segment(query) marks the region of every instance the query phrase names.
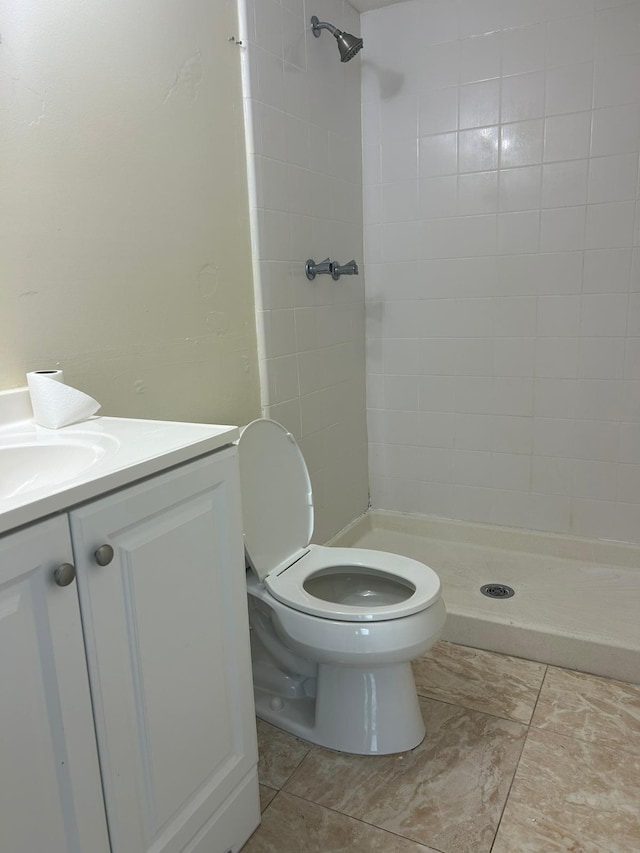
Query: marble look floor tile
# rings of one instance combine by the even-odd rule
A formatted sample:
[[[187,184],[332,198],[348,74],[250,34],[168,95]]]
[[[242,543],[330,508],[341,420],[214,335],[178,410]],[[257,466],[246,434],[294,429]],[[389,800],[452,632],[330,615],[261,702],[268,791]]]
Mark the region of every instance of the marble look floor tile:
[[[482,650],[469,648],[450,643],[440,642],[426,655],[413,662],[413,670],[419,695],[459,705],[527,724],[531,718],[543,679],[546,665]]]
[[[557,668],[549,668],[540,695],[531,726],[590,741],[599,741],[604,745],[617,746],[640,754],[640,686]]]
[[[640,775],[640,756],[633,753],[548,732],[531,729],[529,733],[492,853],[557,853],[629,853],[640,850],[640,824],[638,790],[638,779]]]
[[[260,806],[261,812],[265,812],[264,811],[276,795],[278,791],[260,783],[259,788]]]
[[[526,735],[526,728],[518,723],[432,700],[422,699],[421,704],[428,734],[422,744],[409,752],[388,756],[352,756],[317,748],[311,750],[285,787],[286,791],[447,853],[487,853],[491,846]]]
[[[257,723],[258,745],[259,752],[258,775],[261,784],[280,790],[311,748],[310,744],[263,721],[258,718]]]
[[[352,853],[359,851],[371,853],[438,853],[429,848],[315,804],[281,792],[277,796],[262,817],[262,823],[242,849],[242,853]]]

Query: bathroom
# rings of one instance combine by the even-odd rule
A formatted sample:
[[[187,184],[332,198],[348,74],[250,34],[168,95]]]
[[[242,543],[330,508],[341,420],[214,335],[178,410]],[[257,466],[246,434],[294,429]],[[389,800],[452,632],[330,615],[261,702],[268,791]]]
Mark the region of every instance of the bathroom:
[[[234,3],[194,3],[189,17],[177,3],[120,4],[99,20],[80,3],[70,3],[65,18],[45,4],[22,4],[3,40],[7,61],[2,88],[10,122],[3,140],[3,225],[0,387],[22,385],[25,370],[60,362],[69,380],[102,401],[105,412],[126,416],[243,424],[265,412],[297,435],[315,486],[316,541],[327,542],[368,508],[379,510],[638,544],[640,497],[638,334],[640,225],[638,206],[638,3],[518,0],[475,2],[408,2],[367,11],[363,3],[256,0],[237,11]],[[308,29],[311,14],[365,38],[365,50],[343,66],[327,32],[316,43]],[[328,256],[361,264],[359,277],[305,279],[304,261]],[[239,55],[245,72],[250,199],[247,207]],[[503,574],[475,578],[476,582],[510,582]],[[225,34],[214,43],[201,41],[204,30]],[[529,656],[514,645],[496,650]]]

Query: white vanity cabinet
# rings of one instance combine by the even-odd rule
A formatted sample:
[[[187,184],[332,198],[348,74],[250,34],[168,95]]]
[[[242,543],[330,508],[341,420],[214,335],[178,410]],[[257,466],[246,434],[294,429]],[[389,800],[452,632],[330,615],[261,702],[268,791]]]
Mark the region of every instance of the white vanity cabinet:
[[[0,606],[1,658],[4,664],[8,642],[17,653],[2,679],[2,739],[12,766],[2,762],[0,807],[2,850],[11,853],[212,853],[235,852],[259,822],[256,764],[257,754],[251,675],[236,450],[228,447],[101,497],[2,540],[2,572],[16,572],[15,582],[4,576]],[[63,561],[76,565],[76,582],[58,587],[50,574]],[[5,807],[15,830],[13,846],[6,841]],[[15,732],[5,732],[7,718]],[[9,548],[22,555],[14,561]],[[41,802],[53,815],[42,813]],[[19,685],[8,693],[7,683]]]
[[[67,567],[73,563],[67,518],[64,514],[0,538],[0,849],[5,853],[85,853],[108,853],[109,849],[78,601],[74,584],[59,587],[54,580],[55,572],[62,567],[61,582],[69,580]]]

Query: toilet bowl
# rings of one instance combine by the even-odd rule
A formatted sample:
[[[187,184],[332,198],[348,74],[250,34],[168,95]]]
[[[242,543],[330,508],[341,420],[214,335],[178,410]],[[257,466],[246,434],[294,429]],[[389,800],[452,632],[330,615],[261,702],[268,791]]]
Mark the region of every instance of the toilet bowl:
[[[335,750],[361,754],[386,754],[408,750],[420,744],[425,733],[410,662],[426,652],[440,637],[446,616],[439,578],[428,566],[406,557],[367,549],[328,547],[310,544],[313,527],[312,491],[307,467],[295,439],[283,426],[271,420],[259,419],[245,427],[239,440],[240,472],[254,688],[257,716],[304,739]]]

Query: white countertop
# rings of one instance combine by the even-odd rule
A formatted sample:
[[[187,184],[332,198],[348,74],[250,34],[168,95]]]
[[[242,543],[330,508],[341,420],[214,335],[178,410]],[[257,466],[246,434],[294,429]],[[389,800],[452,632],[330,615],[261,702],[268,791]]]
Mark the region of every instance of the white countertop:
[[[240,431],[234,426],[201,424],[102,417],[94,417],[75,425],[53,430],[37,426],[30,417],[24,418],[26,404],[25,389],[19,389],[15,392],[0,392],[0,486],[3,478],[2,447],[17,447],[81,445],[94,450],[96,459],[78,475],[61,483],[30,486],[27,490],[17,489],[15,493],[0,496],[0,534],[34,521],[171,467],[219,449],[237,440]]]

